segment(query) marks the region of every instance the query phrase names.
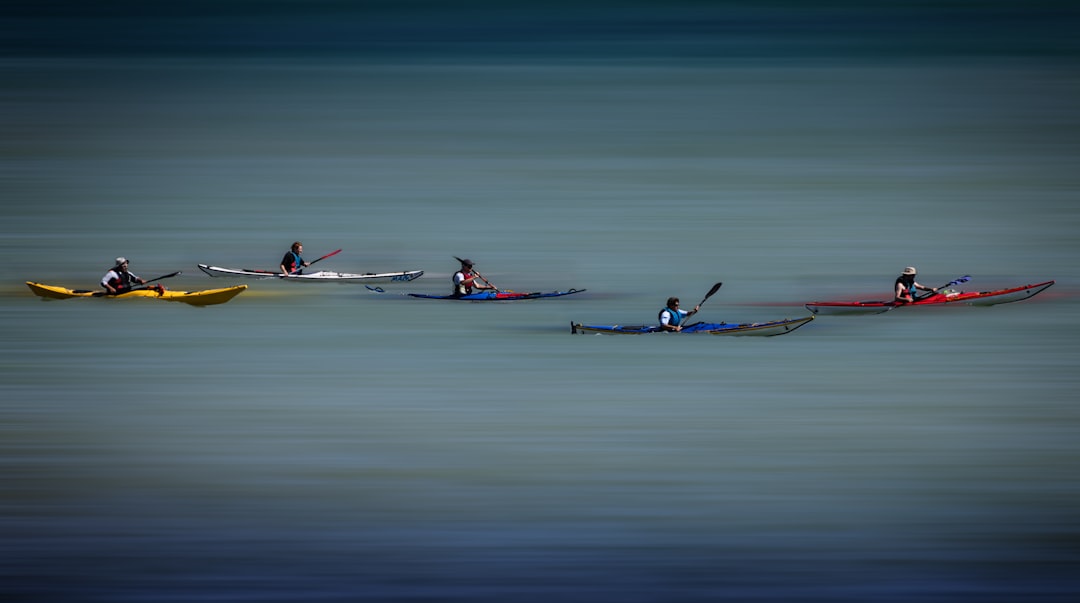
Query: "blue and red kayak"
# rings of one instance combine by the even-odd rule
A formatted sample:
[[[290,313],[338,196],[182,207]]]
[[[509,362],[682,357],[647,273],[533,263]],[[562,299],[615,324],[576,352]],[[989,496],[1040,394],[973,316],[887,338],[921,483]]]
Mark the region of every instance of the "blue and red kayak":
[[[437,295],[410,293],[409,296],[416,298],[467,301],[513,301],[560,297],[583,292],[586,289],[572,289],[565,291],[539,292],[484,291],[461,296],[449,295]]]

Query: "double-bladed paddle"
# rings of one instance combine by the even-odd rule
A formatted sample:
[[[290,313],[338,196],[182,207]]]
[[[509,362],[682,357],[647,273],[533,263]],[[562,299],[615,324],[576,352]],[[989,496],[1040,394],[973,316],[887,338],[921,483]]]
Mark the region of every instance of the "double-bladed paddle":
[[[330,257],[340,253],[343,249],[338,249],[314,260],[308,263],[308,267],[322,260]],[[290,276],[296,274],[305,267],[303,266],[299,266],[289,273]]]
[[[146,285],[153,282],[176,276],[182,274],[182,271],[176,271],[176,272],[164,275],[158,277],[144,282],[138,287],[133,288],[118,292],[116,295],[121,295],[125,293],[147,289]],[[110,295],[107,291],[95,294],[101,296]]]
[[[716,282],[713,286],[698,305],[699,307],[703,304],[720,289],[723,283],[721,282]]]
[[[703,304],[720,289],[723,283],[721,282],[716,282],[712,287],[697,306],[700,310],[700,306]],[[689,327],[694,325],[687,325],[683,328]],[[693,323],[696,324],[701,324],[699,323]]]
[[[970,275],[964,275],[937,288],[939,292],[940,290],[954,285],[959,284],[966,282],[972,278]],[[926,294],[913,299],[916,301],[926,299],[936,294],[936,292],[930,292]]]

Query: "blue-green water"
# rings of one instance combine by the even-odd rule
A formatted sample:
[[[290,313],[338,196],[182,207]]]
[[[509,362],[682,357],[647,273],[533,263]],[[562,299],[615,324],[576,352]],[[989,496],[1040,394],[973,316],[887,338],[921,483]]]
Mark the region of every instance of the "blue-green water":
[[[401,64],[305,60],[113,59],[6,60],[0,104],[3,197],[2,363],[0,370],[3,591],[19,600],[492,601],[1065,601],[1077,595],[1080,527],[1077,262],[1079,129],[1076,70],[1028,64],[861,65]],[[1057,285],[1030,301],[990,308],[918,309],[869,317],[823,318],[779,338],[570,336],[568,324],[650,322],[670,294],[695,304],[717,280],[725,286],[702,307],[701,320],[738,322],[805,315],[808,300],[887,298],[894,276],[911,264],[929,286],[969,273],[978,291],[1057,278]],[[233,283],[200,274],[195,264],[271,268],[297,238],[311,259],[341,247],[321,268],[350,272],[422,269],[424,278],[377,293],[358,286],[248,281],[250,289],[226,305],[202,308],[137,300],[38,300],[23,280],[90,288],[120,254],[145,278],[182,270],[167,286],[195,290]],[[589,289],[569,298],[491,305],[415,300],[402,293],[448,291],[454,255],[473,258],[482,274],[506,290]]]

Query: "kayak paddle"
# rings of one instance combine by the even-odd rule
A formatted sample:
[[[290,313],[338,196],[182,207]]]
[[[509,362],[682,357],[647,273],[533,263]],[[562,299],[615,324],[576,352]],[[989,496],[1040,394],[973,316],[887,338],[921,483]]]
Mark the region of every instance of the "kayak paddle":
[[[176,272],[165,275],[146,281],[142,284],[146,284],[167,278],[175,277],[176,276],[182,274],[182,271],[176,271]]]
[[[723,283],[718,281],[709,291],[698,305],[699,307],[720,289]]]
[[[338,250],[331,252],[308,263],[308,267],[322,260],[330,257],[339,253],[343,250],[338,248]],[[295,274],[304,268],[303,266],[296,267],[296,269],[289,273],[291,275]]]
[[[716,282],[697,306],[699,307],[720,289],[723,283],[721,282]],[[694,325],[687,325],[683,328],[689,327]],[[693,323],[696,324],[701,324],[699,323]]]
[[[947,283],[937,288],[940,290],[958,284],[966,282],[972,278],[970,275],[965,275]],[[936,294],[933,291],[924,295],[915,298],[915,302],[916,301],[922,300]]]
[[[182,274],[182,271],[176,271],[176,272],[168,274],[146,281],[139,286],[134,288],[123,291],[119,294],[146,289],[147,289],[146,285],[153,282],[168,278],[174,277],[178,275]],[[106,292],[102,292],[94,295],[106,296],[110,294]]]

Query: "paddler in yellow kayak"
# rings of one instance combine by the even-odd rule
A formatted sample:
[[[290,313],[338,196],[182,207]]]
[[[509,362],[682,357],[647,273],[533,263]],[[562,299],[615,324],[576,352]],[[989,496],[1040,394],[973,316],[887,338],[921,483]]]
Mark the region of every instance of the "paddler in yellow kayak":
[[[124,257],[117,257],[113,268],[109,270],[101,280],[101,284],[109,295],[115,295],[127,292],[132,290],[134,284],[146,284],[145,280],[135,275],[129,271],[129,261]]]

